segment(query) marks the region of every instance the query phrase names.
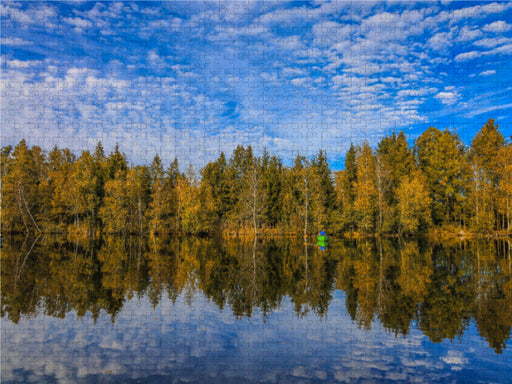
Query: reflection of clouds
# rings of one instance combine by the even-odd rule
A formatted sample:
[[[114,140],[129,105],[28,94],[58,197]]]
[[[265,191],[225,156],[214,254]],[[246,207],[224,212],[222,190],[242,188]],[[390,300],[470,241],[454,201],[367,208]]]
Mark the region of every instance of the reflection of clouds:
[[[451,367],[452,370],[458,370],[456,371],[462,370],[463,366],[468,363],[466,362],[469,360],[465,358],[462,352],[456,351],[451,351],[448,351],[447,355],[442,357],[441,356],[441,360]]]
[[[407,338],[396,338],[376,322],[370,332],[358,328],[346,313],[344,295],[335,294],[327,316],[321,319],[312,313],[298,319],[293,312],[293,304],[286,298],[280,310],[268,315],[264,323],[262,313],[256,310],[251,318],[234,320],[229,308],[221,312],[216,306],[199,293],[195,293],[190,305],[182,294],[174,305],[165,299],[155,308],[145,299],[134,299],[127,302],[112,325],[109,316],[101,315],[96,324],[90,316],[79,319],[72,313],[62,320],[44,316],[21,321],[17,326],[6,320],[2,322],[2,382],[41,382],[53,377],[58,383],[95,382],[123,382],[154,377],[182,377],[194,382],[311,382],[347,382],[365,381],[428,382],[454,380],[471,367],[482,370],[482,375],[494,376],[512,374],[512,354],[509,347],[502,356],[496,355],[487,347],[483,351],[481,339],[475,332],[464,335],[459,344],[448,342],[434,345],[414,326]],[[500,372],[495,369],[499,362]]]

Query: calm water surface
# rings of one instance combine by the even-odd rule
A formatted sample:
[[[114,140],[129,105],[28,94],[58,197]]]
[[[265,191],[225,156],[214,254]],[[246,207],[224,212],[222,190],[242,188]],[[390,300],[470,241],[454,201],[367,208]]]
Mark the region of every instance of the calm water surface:
[[[71,243],[61,238],[6,239],[2,250],[1,383],[114,383],[366,383],[379,382],[512,383],[512,344],[510,340],[512,321],[512,268],[511,245],[509,241],[436,243],[386,240],[334,241],[326,251],[290,240],[247,242],[233,240],[105,238],[100,241]]]

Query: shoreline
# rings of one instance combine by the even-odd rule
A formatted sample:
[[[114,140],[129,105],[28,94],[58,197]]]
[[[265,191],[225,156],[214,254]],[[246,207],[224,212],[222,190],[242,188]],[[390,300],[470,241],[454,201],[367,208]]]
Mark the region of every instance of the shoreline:
[[[89,232],[75,231],[61,231],[17,232],[5,232],[1,234],[3,240],[10,237],[20,235],[31,236],[64,236],[70,239],[98,239],[102,237],[109,236],[125,237],[132,236],[140,236],[152,238],[160,238],[171,237],[175,238],[186,237],[219,238],[228,239],[241,238],[246,239],[263,238],[270,239],[274,238],[315,239],[319,234],[313,233],[306,235],[295,232],[288,232],[276,229],[268,230],[263,229],[255,234],[253,230],[241,230],[235,231],[226,229],[218,232],[208,233],[180,233],[172,232],[156,234],[146,232],[141,234],[140,232],[128,233],[113,233],[98,231]],[[482,239],[487,240],[512,238],[512,232],[503,232],[503,231],[484,233],[479,233],[466,230],[451,231],[433,228],[429,231],[415,234],[385,233],[371,233],[349,232],[331,234],[327,231],[328,238],[336,240],[345,239],[353,240],[373,238],[400,239],[415,239],[450,240],[454,239],[467,240]]]

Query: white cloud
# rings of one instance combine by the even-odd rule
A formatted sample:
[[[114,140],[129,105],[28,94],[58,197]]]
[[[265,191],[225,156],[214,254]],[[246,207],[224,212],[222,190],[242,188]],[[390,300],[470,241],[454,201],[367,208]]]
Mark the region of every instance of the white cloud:
[[[300,68],[287,67],[282,70],[283,75],[288,76],[306,75],[306,71],[305,70]]]
[[[147,57],[147,61],[153,68],[160,69],[165,68],[166,64],[165,60],[157,53],[156,49],[153,49],[148,52]]]
[[[361,32],[368,40],[379,41],[405,41],[409,37],[423,34],[427,25],[425,22],[425,13],[420,10],[406,10],[399,13],[382,12],[364,19],[361,23]]]
[[[457,55],[454,59],[457,62],[466,61],[471,60],[478,57],[482,55],[482,52],[475,51],[471,51],[469,52],[465,52]]]
[[[498,37],[494,38],[489,38],[478,40],[472,43],[476,46],[478,46],[486,48],[492,48],[497,46],[501,46],[512,42],[512,38]]]
[[[428,87],[424,88],[414,89],[410,89],[402,90],[398,91],[397,96],[401,98],[419,97],[426,96],[430,94],[432,94],[437,91],[437,89],[432,87]]]
[[[28,68],[42,64],[42,61],[38,60],[20,60],[14,59],[16,60],[6,60],[7,65],[11,68],[17,69]]]
[[[25,40],[18,37],[3,37],[0,39],[0,43],[1,45],[14,46],[21,46],[33,44],[30,42]]]
[[[482,29],[485,31],[495,33],[499,33],[509,31],[512,27],[511,25],[503,21],[498,21],[485,25]]]
[[[351,24],[342,24],[332,21],[326,21],[317,22],[312,28],[312,32],[314,36],[314,44],[323,47],[329,47],[336,44],[339,44],[350,38],[354,28]]]
[[[302,86],[306,84],[309,80],[308,78],[295,78],[291,80],[290,79],[290,83],[296,86]]]
[[[444,91],[438,93],[435,97],[440,100],[443,104],[447,105],[451,105],[455,104],[458,100],[460,96],[460,94],[455,90],[453,86],[448,86],[450,87],[445,87]]]
[[[237,26],[233,26],[219,25],[215,27],[213,32],[207,35],[207,38],[212,41],[219,42],[232,42],[234,38],[242,38],[245,36],[257,36],[261,38],[265,36],[270,38],[270,32],[267,26],[261,25],[255,25],[253,24],[248,27],[244,26],[241,27]],[[283,41],[286,39],[282,39]]]
[[[456,34],[456,41],[460,42],[471,41],[476,39],[480,37],[482,34],[481,30],[475,27],[466,26],[462,26]]]
[[[488,76],[496,74],[496,71],[494,70],[487,70],[482,72],[478,75],[483,76]]]
[[[279,48],[289,50],[298,50],[304,47],[300,36],[296,35],[292,35],[294,36],[290,36],[283,38],[278,38],[273,40],[273,43],[277,45]]]
[[[318,16],[319,12],[319,8],[313,9],[303,6],[305,7],[299,7],[284,9],[275,10],[264,14],[258,17],[254,21],[254,23],[259,24],[277,24],[286,25],[292,27],[301,21],[313,19]]]
[[[0,5],[0,13],[2,17],[16,22],[20,24],[25,29],[28,25],[39,24],[43,25],[44,24],[47,29],[55,25],[50,21],[58,15],[55,7],[46,5],[40,5],[36,7],[31,7],[26,10],[19,9],[20,4],[14,3],[7,3],[8,5]]]
[[[458,62],[466,61],[471,60],[478,57],[487,56],[500,55],[498,54],[508,55],[512,55],[512,44],[506,44],[488,51],[472,51],[460,54],[453,59]]]
[[[446,22],[453,24],[465,19],[473,19],[477,18],[481,19],[486,16],[499,14],[512,7],[512,3],[494,3],[479,5],[447,11],[442,11],[426,20],[436,24]]]
[[[62,19],[65,22],[79,29],[84,29],[92,27],[92,23],[88,20],[83,19],[78,17],[72,18],[67,17]]]
[[[431,37],[428,41],[427,44],[430,48],[437,51],[442,50],[446,48],[451,46],[452,42],[452,34],[450,33],[444,32],[440,32]]]
[[[17,22],[21,24],[30,24],[34,22],[29,15],[16,7],[16,5],[13,6],[9,5],[0,5],[0,14],[2,14],[3,18],[9,19]]]

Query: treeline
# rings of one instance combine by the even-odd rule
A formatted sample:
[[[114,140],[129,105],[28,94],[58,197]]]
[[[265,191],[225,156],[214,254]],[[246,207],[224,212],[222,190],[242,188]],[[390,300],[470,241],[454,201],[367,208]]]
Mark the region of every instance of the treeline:
[[[93,153],[85,149],[78,158],[68,149],[55,148],[47,153],[37,146],[29,148],[23,139],[14,149],[10,146],[2,147],[2,232],[41,232],[75,233],[94,237],[100,233],[121,234],[193,234],[274,232],[300,235],[315,233],[322,229],[332,234],[351,232],[364,233],[415,234],[435,230],[481,233],[510,232],[512,207],[512,146],[499,131],[493,120],[489,119],[467,148],[456,133],[431,127],[420,135],[411,148],[403,131],[384,137],[373,150],[368,143],[350,147],[345,158],[345,170],[333,173],[329,168],[326,153],[321,150],[311,159],[298,154],[291,167],[284,166],[280,158],[265,151],[261,156],[256,156],[251,147],[238,146],[228,159],[223,152],[216,161],[208,163],[196,176],[192,170],[181,172],[176,158],[170,165],[164,165],[157,153],[149,166],[130,166],[117,145],[112,153],[106,155],[100,142]]]

